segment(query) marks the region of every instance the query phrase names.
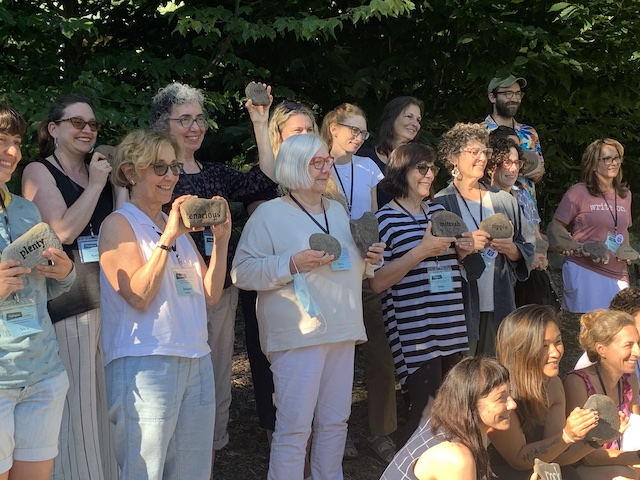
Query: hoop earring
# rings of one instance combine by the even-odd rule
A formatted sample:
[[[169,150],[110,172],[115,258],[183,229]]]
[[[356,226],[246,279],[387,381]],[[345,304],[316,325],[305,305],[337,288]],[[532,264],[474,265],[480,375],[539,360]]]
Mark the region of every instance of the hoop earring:
[[[457,166],[454,166],[451,172],[452,177],[457,178],[455,179],[460,180],[462,179],[462,175]]]

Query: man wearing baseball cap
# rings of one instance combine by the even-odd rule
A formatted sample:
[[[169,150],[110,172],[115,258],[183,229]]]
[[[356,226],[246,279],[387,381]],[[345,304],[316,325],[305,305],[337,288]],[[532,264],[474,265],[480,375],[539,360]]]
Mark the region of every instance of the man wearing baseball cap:
[[[539,160],[538,167],[526,175],[523,183],[535,198],[535,188],[534,183],[539,181],[544,173],[544,162],[538,134],[535,129],[531,126],[517,122],[514,117],[517,112],[525,93],[521,90],[528,84],[525,78],[515,76],[511,74],[507,76],[495,77],[488,84],[488,98],[493,107],[492,113],[487,116],[482,124],[490,132],[502,125],[513,128],[519,137],[522,149],[536,152]]]

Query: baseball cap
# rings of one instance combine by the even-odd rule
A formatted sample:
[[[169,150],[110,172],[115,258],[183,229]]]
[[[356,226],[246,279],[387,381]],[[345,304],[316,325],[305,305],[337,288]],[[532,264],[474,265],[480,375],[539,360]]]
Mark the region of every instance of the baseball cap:
[[[493,92],[496,88],[503,87],[507,87],[517,82],[523,89],[527,84],[526,78],[520,77],[515,77],[514,75],[510,75],[505,78],[501,78],[495,77],[491,80],[488,86],[488,93]]]

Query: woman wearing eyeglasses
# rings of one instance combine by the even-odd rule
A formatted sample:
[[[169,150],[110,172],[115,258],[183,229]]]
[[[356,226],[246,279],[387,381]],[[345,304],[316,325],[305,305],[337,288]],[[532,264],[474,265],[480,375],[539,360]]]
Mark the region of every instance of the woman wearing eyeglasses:
[[[182,170],[182,144],[173,136],[163,132],[139,130],[127,135],[116,149],[112,183],[129,189],[130,201],[106,218],[99,238],[101,302],[103,311],[103,339],[109,410],[121,480],[166,478],[204,480],[210,479],[215,411],[214,376],[208,343],[206,305],[215,303],[221,299],[226,269],[227,249],[231,231],[230,215],[227,207],[227,222],[210,228],[215,242],[207,265],[188,232],[201,229],[188,229],[181,220],[180,205],[191,195],[183,195],[171,202],[173,191]],[[163,213],[162,206],[171,201],[169,215]]]
[[[260,163],[246,172],[238,171],[212,159],[196,159],[196,153],[200,149],[209,125],[204,110],[204,95],[199,89],[175,82],[159,90],[152,100],[151,111],[151,125],[153,129],[170,133],[182,144],[182,156],[179,160],[185,165],[174,189],[173,199],[185,194],[195,195],[201,198],[223,197],[229,201],[247,202],[255,200],[261,193],[271,191],[276,187],[272,181],[274,161],[269,149],[266,155],[260,150]],[[225,287],[221,300],[214,306],[209,306],[207,310],[209,334],[209,344],[211,348],[216,387],[216,420],[214,450],[220,450],[230,441],[227,429],[231,399],[231,378],[236,311],[238,302],[238,291],[227,274],[225,281]],[[270,106],[253,106],[249,99],[247,105],[254,127],[256,138],[268,141],[267,124]],[[213,238],[209,231],[191,233],[201,255],[207,261],[212,252]],[[235,251],[235,241],[229,247],[229,265]],[[165,213],[169,213],[170,205],[164,205]]]
[[[605,243],[610,253],[608,262],[598,262],[584,255],[583,251],[567,252],[563,266],[563,279],[564,291],[562,301],[563,308],[573,313],[582,313],[608,307],[610,301],[617,292],[629,286],[629,276],[626,262],[618,259],[615,254],[621,244],[629,242],[628,228],[632,225],[631,208],[631,195],[627,186],[622,180],[622,166],[624,155],[624,148],[618,141],[608,138],[595,141],[588,146],[583,154],[581,162],[581,182],[569,188],[563,197],[554,216],[553,222],[564,228],[570,227],[572,237],[581,244],[599,242]]]
[[[262,204],[249,219],[243,231],[233,263],[232,277],[237,287],[258,291],[256,308],[262,348],[271,363],[275,390],[276,422],[271,448],[268,478],[272,480],[303,477],[306,444],[312,431],[311,472],[313,479],[342,479],[342,461],[350,411],[355,344],[366,340],[362,317],[361,286],[363,275],[373,275],[372,265],[380,261],[384,243],[373,244],[364,259],[355,246],[345,209],[338,202],[322,197],[334,162],[326,146],[317,135],[294,135],[283,141],[276,158],[276,178],[286,195]],[[310,236],[317,233],[331,235],[340,243],[342,251],[339,259],[323,251],[309,249]]]
[[[112,168],[104,155],[93,151],[100,125],[96,118],[91,101],[83,96],[72,94],[58,98],[51,107],[47,116],[40,124],[39,133],[40,158],[26,165],[22,178],[22,190],[24,197],[34,202],[40,211],[44,222],[49,223],[63,243],[64,250],[76,265],[77,279],[70,291],[49,302],[49,310],[56,332],[62,360],[69,375],[70,385],[64,411],[60,439],[60,452],[55,461],[53,478],[57,480],[117,479],[117,469],[111,448],[107,415],[100,330],[101,324],[97,238],[102,222],[114,210],[116,197],[123,203],[126,190],[114,188],[108,179]]]
[[[411,402],[409,418],[398,434],[398,446],[403,446],[417,428],[428,400],[433,399],[445,375],[460,359],[460,353],[469,349],[465,323],[460,262],[472,249],[472,238],[435,237],[431,233],[431,217],[434,212],[444,210],[443,206],[432,203],[433,182],[439,170],[435,163],[435,152],[431,147],[411,142],[396,148],[389,157],[386,176],[380,185],[388,192],[394,195],[394,199],[377,212],[381,240],[387,244],[384,254],[385,264],[370,281],[373,292],[384,293],[382,301],[385,331],[391,348],[399,381],[408,391]]]
[[[516,201],[510,194],[487,185],[482,181],[488,159],[492,151],[487,147],[488,133],[481,125],[468,123],[459,123],[443,135],[438,148],[438,156],[448,167],[453,178],[451,184],[435,195],[435,201],[462,218],[470,232],[468,237],[473,244],[473,254],[464,259],[468,277],[463,280],[463,294],[471,355],[486,354],[495,355],[496,333],[502,319],[515,308],[514,287],[516,280],[524,281],[528,276],[534,256],[534,235]],[[502,213],[507,216],[513,226],[512,238],[499,239],[491,238],[487,232],[479,228],[480,223],[494,213]],[[479,269],[482,275],[478,278],[470,276],[469,271]]]

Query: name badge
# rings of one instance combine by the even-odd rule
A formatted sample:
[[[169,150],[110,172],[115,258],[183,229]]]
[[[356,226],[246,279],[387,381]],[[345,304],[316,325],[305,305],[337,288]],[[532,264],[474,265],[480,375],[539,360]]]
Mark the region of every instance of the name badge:
[[[13,304],[0,307],[0,311],[2,322],[10,337],[16,338],[31,335],[37,333],[42,332],[42,328],[38,320],[37,308],[33,300],[27,299]]]
[[[176,268],[178,267],[172,269],[172,274],[176,290],[179,296],[201,295],[200,284],[200,279],[194,268]]]
[[[482,258],[485,264],[485,270],[490,267],[491,264],[493,260],[497,257],[498,253],[497,251],[490,248],[488,248],[481,252],[481,254]]]
[[[605,244],[610,251],[615,253],[617,251],[624,240],[624,237],[620,234],[615,234],[610,231],[607,235]]]
[[[347,250],[343,245],[340,257],[332,262],[331,263],[331,269],[335,271],[350,270],[352,268],[349,255]]]
[[[214,237],[210,230],[208,231],[203,232],[204,241],[205,253],[206,256],[211,256],[212,254],[213,247],[214,243]]]
[[[81,263],[91,263],[99,261],[98,240],[98,236],[94,235],[89,235],[87,236],[82,236],[78,237],[77,242],[80,255]]]
[[[449,292],[453,291],[452,269],[448,267],[442,267],[438,268],[428,268],[429,284],[431,293],[436,293]]]

